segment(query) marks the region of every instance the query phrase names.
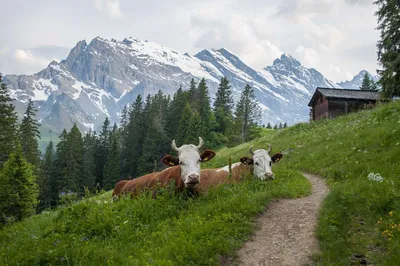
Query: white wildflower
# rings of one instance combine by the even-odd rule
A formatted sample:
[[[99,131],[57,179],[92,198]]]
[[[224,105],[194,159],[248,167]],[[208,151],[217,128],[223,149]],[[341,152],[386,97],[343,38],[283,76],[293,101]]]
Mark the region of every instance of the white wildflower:
[[[369,173],[367,178],[372,181],[374,181],[380,183],[383,181],[383,177],[378,173]]]

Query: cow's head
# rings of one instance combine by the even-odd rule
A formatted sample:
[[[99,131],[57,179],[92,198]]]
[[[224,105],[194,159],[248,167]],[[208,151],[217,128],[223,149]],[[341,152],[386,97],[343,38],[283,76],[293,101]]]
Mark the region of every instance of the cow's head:
[[[277,162],[284,156],[280,153],[276,153],[271,158],[269,154],[273,148],[270,144],[266,144],[269,146],[268,150],[263,149],[259,149],[253,152],[253,146],[250,147],[250,152],[254,158],[243,157],[239,160],[244,164],[253,166],[253,176],[262,180],[270,179],[274,179],[274,175],[272,171],[272,164]]]
[[[178,153],[178,158],[170,155],[167,155],[161,160],[164,165],[171,166],[180,165],[181,175],[182,180],[184,183],[185,187],[191,188],[200,182],[200,164],[207,161],[211,160],[216,154],[213,150],[204,150],[200,155],[199,151],[203,145],[203,139],[199,136],[199,145],[197,146],[192,144],[186,145],[182,145],[179,149],[176,145],[175,140],[173,140],[170,147]]]

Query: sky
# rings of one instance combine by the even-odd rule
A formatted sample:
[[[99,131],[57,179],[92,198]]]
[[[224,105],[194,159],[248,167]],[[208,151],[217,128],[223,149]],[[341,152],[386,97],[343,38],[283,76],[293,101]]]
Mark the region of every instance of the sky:
[[[0,40],[0,70],[1,74],[33,74],[43,69],[53,60],[59,61],[66,58],[70,50],[81,40],[89,41],[98,36],[104,38],[122,40],[129,37],[156,42],[183,53],[195,54],[203,49],[216,48],[225,48],[236,54],[247,64],[255,68],[260,69],[272,64],[282,53],[290,54],[307,67],[316,69],[329,79],[336,82],[350,79],[360,71],[364,69],[375,75],[378,68],[376,46],[379,36],[376,18],[373,13],[378,9],[372,0],[254,0],[246,2],[242,0],[204,0],[200,1],[172,0],[40,0],[31,1],[21,0],[0,0],[1,11],[0,20],[1,29]]]

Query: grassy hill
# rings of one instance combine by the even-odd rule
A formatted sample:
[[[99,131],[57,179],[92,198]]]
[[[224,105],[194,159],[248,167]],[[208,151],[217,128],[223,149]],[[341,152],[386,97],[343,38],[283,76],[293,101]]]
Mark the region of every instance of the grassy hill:
[[[364,260],[375,265],[399,265],[400,261],[400,162],[400,102],[394,102],[374,109],[331,120],[299,124],[290,128],[269,132],[255,141],[229,149],[225,148],[219,151],[217,157],[202,167],[214,167],[226,165],[230,156],[235,163],[241,156],[249,156],[248,149],[250,145],[260,148],[266,148],[266,143],[273,144],[273,152],[284,151],[285,157],[273,167],[277,180],[269,182],[250,180],[238,185],[228,185],[212,190],[206,195],[193,199],[175,196],[167,189],[156,201],[144,195],[134,200],[125,199],[113,204],[106,198],[88,200],[47,213],[35,216],[0,231],[0,264],[21,265],[71,264],[78,265],[145,265],[189,265],[218,264],[221,255],[233,253],[249,235],[254,228],[252,221],[273,198],[303,196],[310,192],[310,184],[297,171],[316,173],[326,178],[331,190],[322,207],[317,231],[322,253],[315,255],[315,261],[322,265],[343,265],[358,264]]]

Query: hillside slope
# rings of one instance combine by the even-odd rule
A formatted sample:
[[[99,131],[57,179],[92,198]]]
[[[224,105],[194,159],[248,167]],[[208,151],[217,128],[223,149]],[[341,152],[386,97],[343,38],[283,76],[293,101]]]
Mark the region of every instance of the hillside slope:
[[[277,180],[270,182],[259,182],[251,180],[238,185],[220,187],[201,197],[194,199],[177,198],[167,191],[155,201],[144,196],[134,200],[124,200],[111,204],[103,199],[96,201],[90,200],[49,213],[35,216],[25,221],[8,227],[0,231],[0,264],[15,265],[18,261],[21,265],[54,264],[120,264],[185,265],[218,264],[221,255],[230,254],[241,245],[254,228],[251,222],[271,199],[282,197],[299,197],[309,193],[310,185],[295,169],[319,174],[328,179],[331,191],[322,207],[317,232],[322,252],[314,258],[321,265],[347,265],[367,262],[376,265],[397,265],[400,261],[398,252],[400,245],[400,102],[394,102],[369,110],[331,120],[299,124],[289,128],[275,131],[269,131],[259,139],[230,149],[226,148],[219,151],[217,156],[203,167],[215,167],[226,165],[230,156],[234,162],[242,156],[249,156],[248,147],[253,144],[257,148],[265,148],[267,143],[273,144],[273,152],[283,151],[284,157],[274,168]]]

